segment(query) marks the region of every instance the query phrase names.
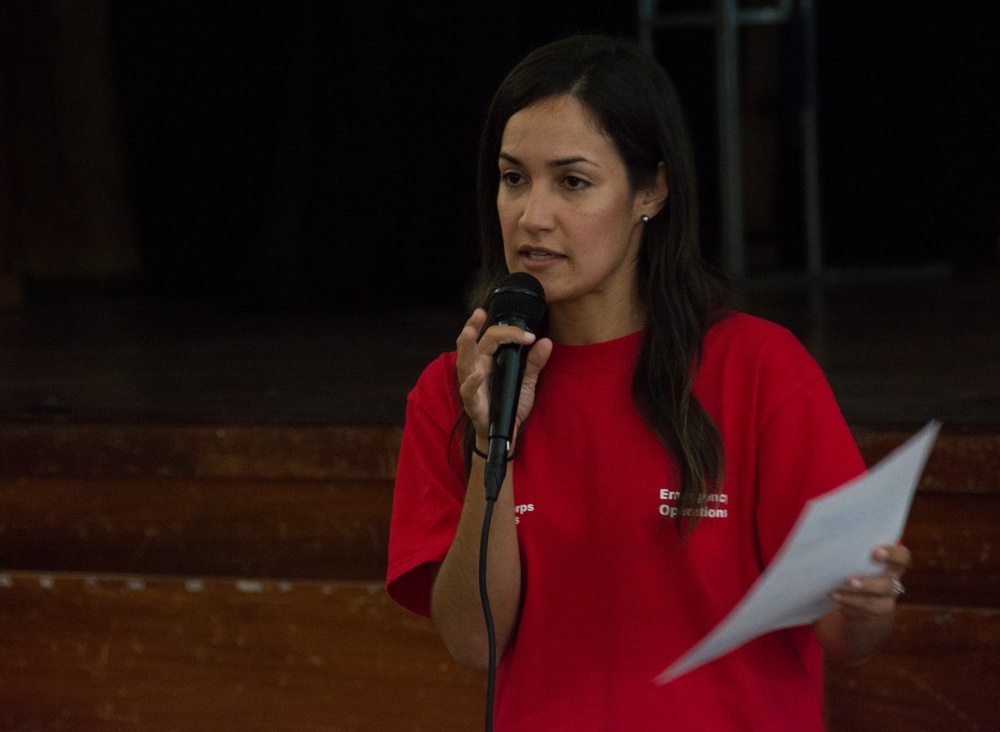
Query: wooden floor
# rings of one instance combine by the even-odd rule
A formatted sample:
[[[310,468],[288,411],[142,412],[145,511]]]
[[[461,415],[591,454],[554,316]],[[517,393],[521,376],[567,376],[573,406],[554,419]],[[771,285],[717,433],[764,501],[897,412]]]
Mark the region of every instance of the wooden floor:
[[[428,622],[394,605],[383,590],[392,484],[407,392],[426,363],[453,342],[464,318],[461,312],[265,315],[193,303],[157,303],[137,298],[60,298],[35,301],[16,311],[0,311],[0,667],[0,730],[407,731],[455,732],[483,727],[484,680],[453,663]],[[876,461],[932,417],[946,422],[913,506],[904,541],[915,552],[895,636],[883,653],[860,669],[829,669],[826,714],[830,732],[934,732],[995,729],[1000,716],[1000,352],[1000,275],[946,276],[930,272],[904,278],[881,276],[811,288],[781,282],[749,289],[747,309],[793,329],[823,365],[868,463]]]
[[[424,365],[440,352],[451,349],[464,318],[461,312],[392,312],[345,315],[258,314],[199,304],[67,297],[32,303],[20,311],[0,311],[0,420],[22,420],[346,424],[401,424],[406,394]],[[851,425],[916,425],[935,417],[953,426],[1000,425],[1000,272],[957,275],[931,273],[906,277],[877,276],[814,287],[772,285],[748,289],[747,309],[791,328],[824,367]]]

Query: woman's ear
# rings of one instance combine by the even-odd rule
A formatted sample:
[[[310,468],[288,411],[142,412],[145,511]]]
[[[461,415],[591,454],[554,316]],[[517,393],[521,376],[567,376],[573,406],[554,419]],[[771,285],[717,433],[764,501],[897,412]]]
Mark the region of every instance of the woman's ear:
[[[655,180],[649,187],[640,192],[639,200],[640,208],[640,214],[652,218],[658,214],[664,206],[668,197],[669,193],[665,175],[665,164],[661,161],[658,166]]]

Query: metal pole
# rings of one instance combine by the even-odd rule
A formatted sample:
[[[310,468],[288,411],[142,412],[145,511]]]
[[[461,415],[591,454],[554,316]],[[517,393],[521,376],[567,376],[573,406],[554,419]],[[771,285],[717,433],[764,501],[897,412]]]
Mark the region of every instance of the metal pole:
[[[800,0],[802,23],[804,70],[804,95],[801,119],[803,142],[803,181],[805,214],[806,256],[808,275],[820,275],[823,269],[819,159],[818,132],[818,101],[816,20],[813,0]]]
[[[638,26],[639,42],[646,51],[652,54],[654,52],[653,37],[653,26],[658,4],[657,0],[638,0],[637,4],[638,8]]]
[[[723,267],[730,277],[741,280],[745,274],[745,261],[743,241],[742,172],[739,78],[739,13],[738,0],[716,0],[717,103],[720,169],[721,238]]]

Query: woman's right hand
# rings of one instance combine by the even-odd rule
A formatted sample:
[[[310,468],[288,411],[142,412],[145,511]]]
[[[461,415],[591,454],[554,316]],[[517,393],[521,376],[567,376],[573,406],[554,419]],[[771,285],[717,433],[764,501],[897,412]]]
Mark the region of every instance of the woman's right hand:
[[[489,378],[493,367],[494,355],[500,346],[509,343],[532,346],[529,352],[522,383],[514,431],[516,436],[519,427],[527,417],[533,404],[539,374],[551,354],[553,342],[546,338],[536,339],[535,335],[514,326],[496,325],[489,327],[477,341],[480,332],[488,317],[485,309],[479,308],[469,318],[457,340],[457,371],[464,408],[476,429],[477,441],[481,446],[487,442],[489,427]]]
[[[489,665],[489,650],[479,588],[479,563],[483,524],[488,501],[484,480],[486,461],[473,459],[468,478],[468,486],[455,536],[435,579],[431,599],[431,616],[452,655],[462,664],[485,672]],[[531,347],[528,354],[515,421],[515,433],[532,408],[539,374],[552,352],[552,342],[512,326],[491,326],[479,337],[488,317],[485,310],[477,309],[468,320],[457,339],[457,373],[463,405],[476,431],[478,449],[488,451],[489,415],[489,380],[496,351],[501,345],[513,343]],[[495,499],[498,509],[491,523],[487,572],[492,616],[496,635],[497,659],[502,657],[516,631],[522,592],[521,565],[514,506],[513,471],[507,471],[505,479],[508,483]]]

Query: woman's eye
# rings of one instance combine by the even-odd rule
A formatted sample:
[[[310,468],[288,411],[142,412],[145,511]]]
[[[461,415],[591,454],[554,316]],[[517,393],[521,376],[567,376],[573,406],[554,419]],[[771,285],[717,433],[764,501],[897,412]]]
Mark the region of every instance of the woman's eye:
[[[564,184],[569,188],[573,190],[577,190],[585,188],[590,184],[583,179],[575,176],[568,176],[564,178]]]
[[[519,173],[512,171],[508,171],[501,173],[501,181],[507,185],[514,186],[518,185],[523,181],[523,177]]]

